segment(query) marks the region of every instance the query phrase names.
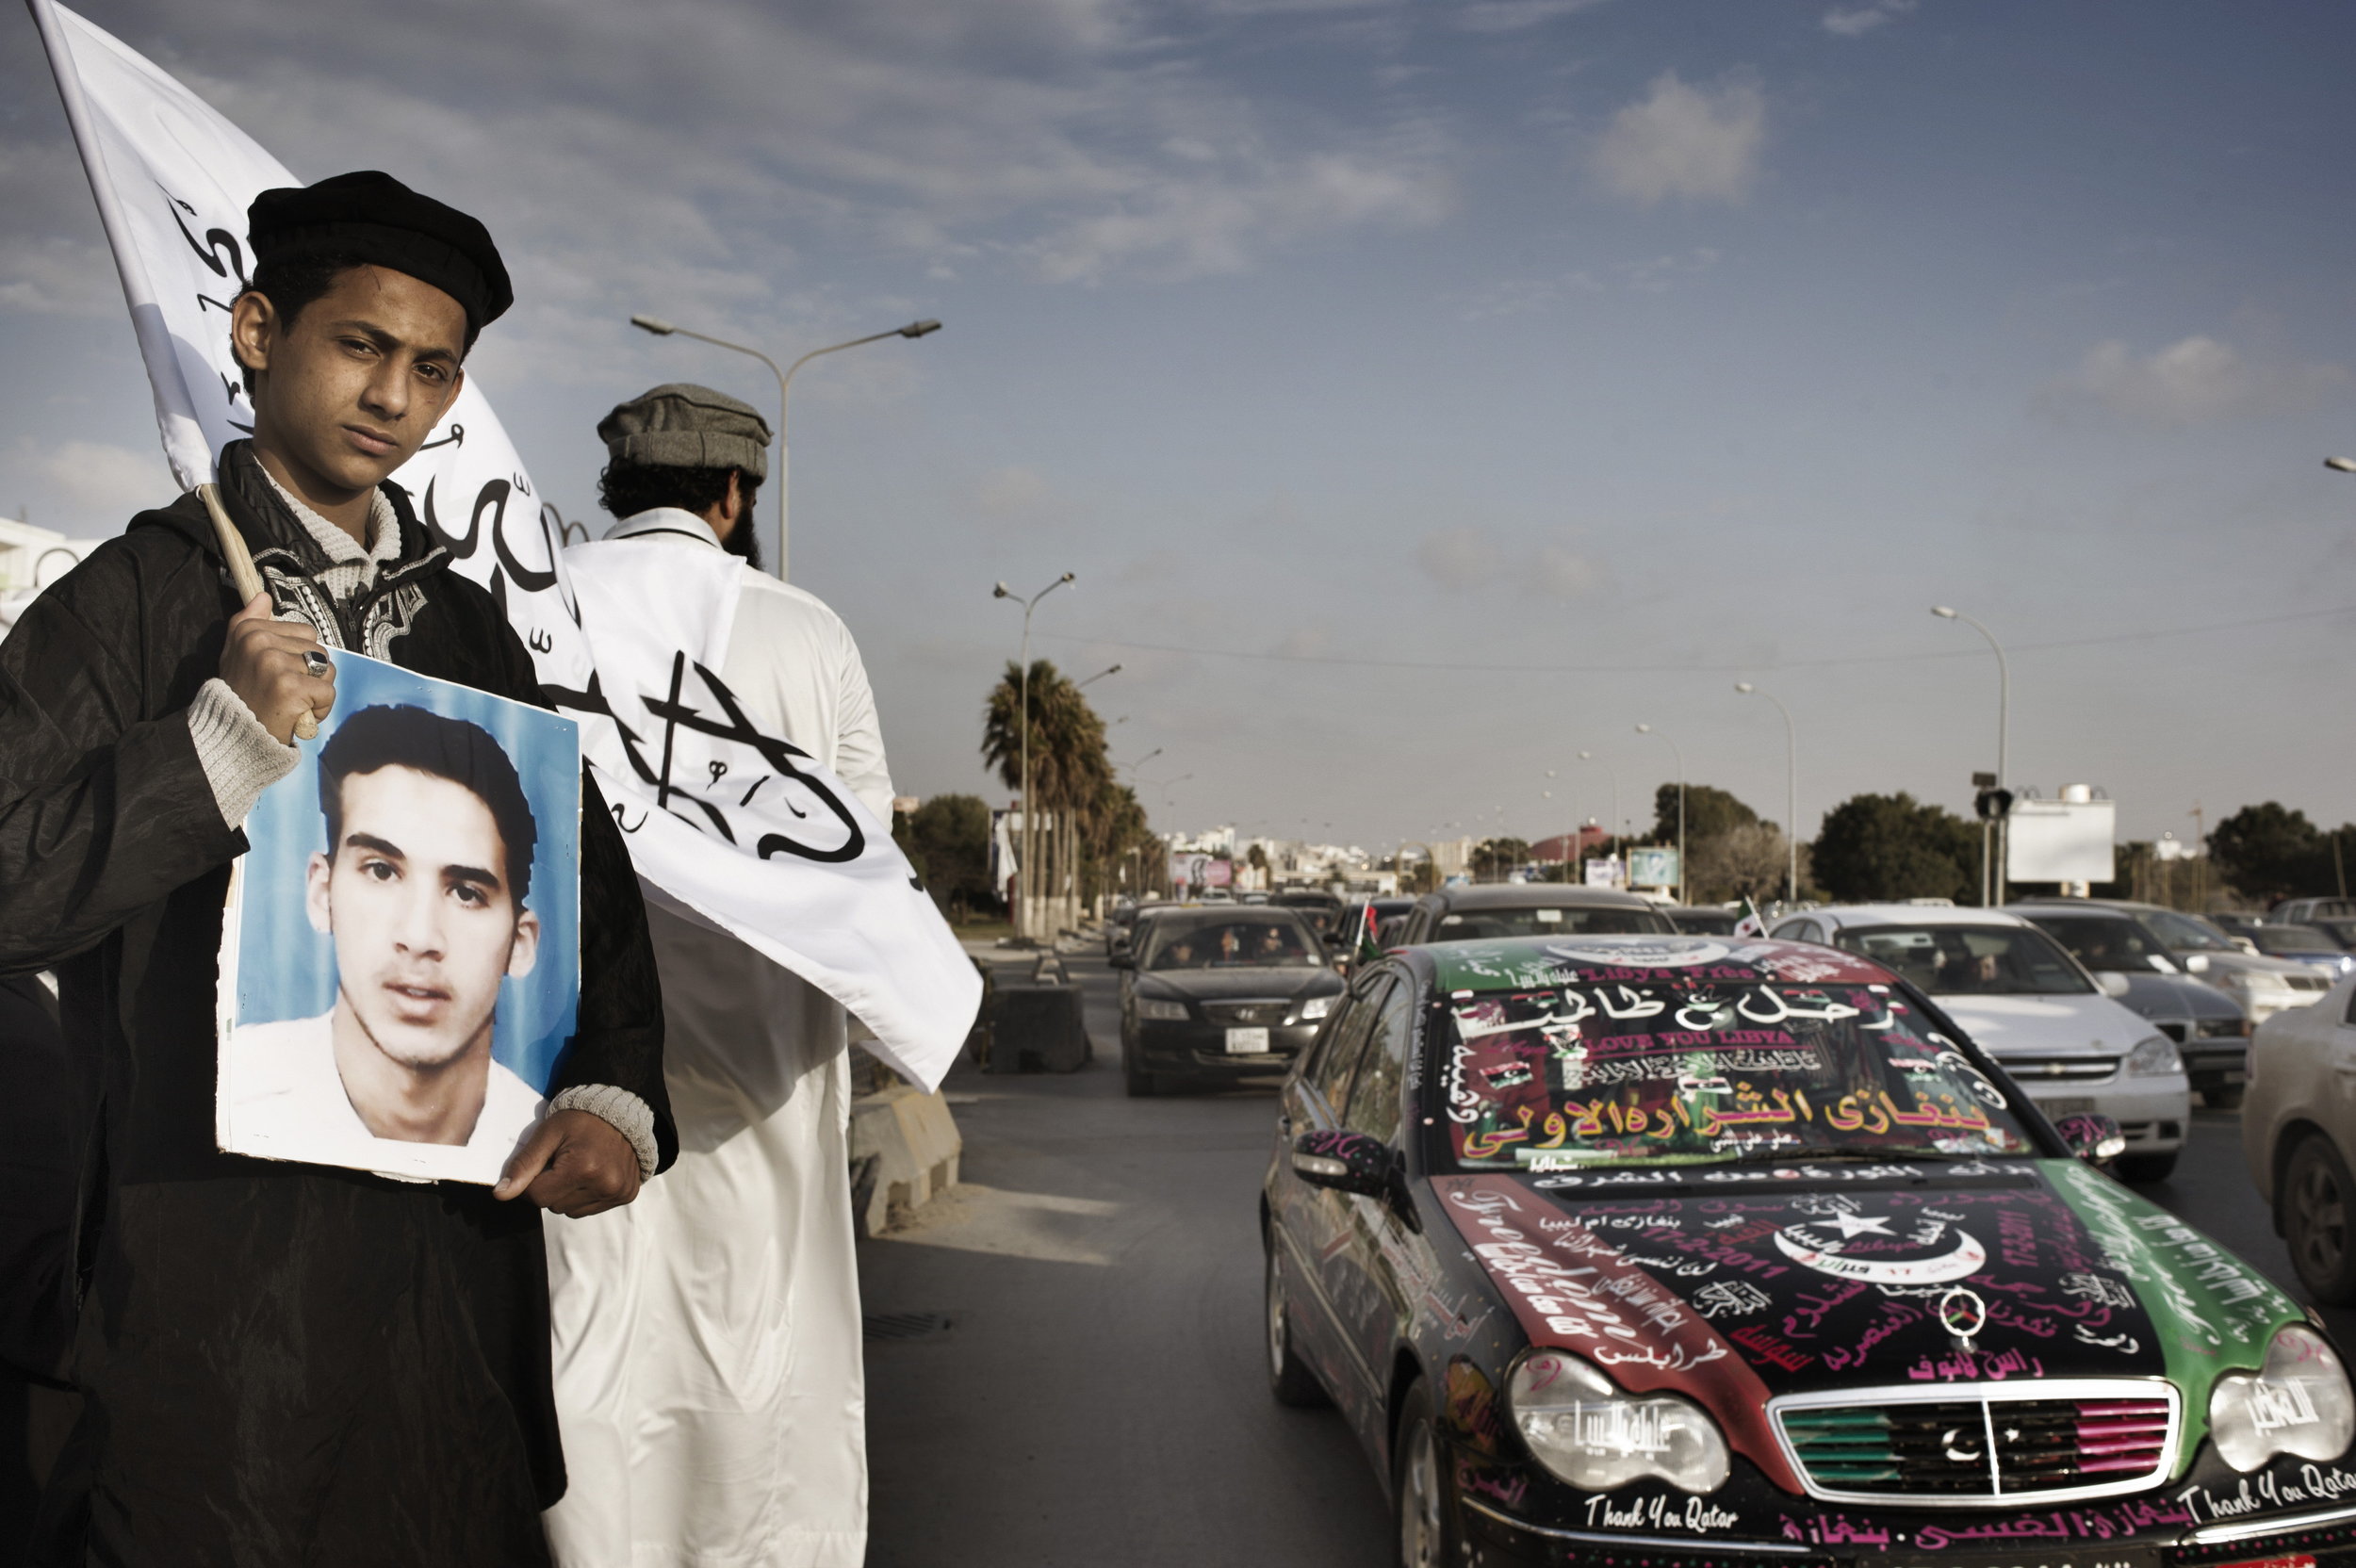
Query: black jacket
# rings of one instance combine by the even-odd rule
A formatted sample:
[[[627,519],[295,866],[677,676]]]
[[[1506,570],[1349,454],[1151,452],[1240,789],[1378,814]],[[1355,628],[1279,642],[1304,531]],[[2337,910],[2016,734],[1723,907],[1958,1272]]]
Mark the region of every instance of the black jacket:
[[[538,1211],[472,1185],[403,1184],[365,1173],[236,1157],[214,1148],[215,981],[229,865],[246,844],[221,818],[188,729],[187,710],[218,663],[236,601],[203,503],[192,495],[136,519],[33,604],[0,646],[0,971],[54,968],[83,1102],[98,1106],[77,1222],[80,1308],[71,1370],[87,1408],[44,1511],[45,1560],[140,1563],[508,1564],[544,1560],[538,1513],[565,1484],[550,1391],[546,1270]],[[625,848],[593,781],[583,777],[580,1027],[550,1089],[597,1082],[630,1089],[654,1109],[663,1165],[677,1152],[662,1070],[660,993],[639,891]],[[374,592],[416,584],[423,598],[387,655],[406,669],[539,703],[532,661],[488,593],[449,569],[447,552],[392,486],[404,548]],[[248,451],[225,453],[223,498],[258,563],[302,573],[325,566],[325,555],[268,491]]]

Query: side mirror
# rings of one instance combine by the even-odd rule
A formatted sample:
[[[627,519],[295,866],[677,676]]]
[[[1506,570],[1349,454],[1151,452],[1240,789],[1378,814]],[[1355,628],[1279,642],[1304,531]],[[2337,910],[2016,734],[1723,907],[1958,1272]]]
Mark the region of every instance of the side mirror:
[[[1337,1130],[1305,1132],[1294,1140],[1290,1156],[1293,1172],[1310,1185],[1375,1198],[1388,1196],[1399,1155],[1390,1146],[1366,1134]]]
[[[1111,953],[1107,957],[1108,967],[1117,970],[1133,970],[1137,967],[1134,954],[1124,949]]]
[[[2117,1157],[2125,1152],[2126,1144],[2122,1130],[2114,1119],[2102,1114],[2081,1113],[2061,1118],[2054,1126],[2075,1157],[2092,1164],[2098,1164]]]
[[[2123,972],[2104,970],[2095,975],[2100,990],[2104,994],[2113,998],[2126,997],[2131,988],[2131,978]]]

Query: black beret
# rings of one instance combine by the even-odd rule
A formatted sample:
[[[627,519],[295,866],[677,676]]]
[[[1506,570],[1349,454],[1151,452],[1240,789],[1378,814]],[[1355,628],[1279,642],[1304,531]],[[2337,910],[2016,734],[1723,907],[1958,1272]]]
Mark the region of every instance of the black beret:
[[[466,309],[474,334],[504,313],[514,302],[509,277],[488,231],[479,220],[414,191],[384,172],[369,171],[340,174],[306,187],[264,190],[248,208],[249,237],[258,267],[321,254],[346,255],[412,276],[450,295]]]

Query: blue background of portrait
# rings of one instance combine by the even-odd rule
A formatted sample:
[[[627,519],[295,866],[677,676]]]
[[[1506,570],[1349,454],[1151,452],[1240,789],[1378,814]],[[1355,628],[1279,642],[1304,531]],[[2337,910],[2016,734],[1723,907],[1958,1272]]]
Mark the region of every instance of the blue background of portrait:
[[[294,772],[264,792],[245,825],[248,840],[237,974],[238,1025],[319,1016],[334,1005],[336,984],[333,939],[313,930],[305,908],[305,880],[310,857],[326,849],[325,825],[318,801],[318,754],[344,716],[376,705],[405,704],[481,726],[502,746],[516,769],[539,832],[527,906],[539,916],[543,929],[537,962],[528,976],[503,979],[494,1030],[493,1056],[544,1094],[560,1055],[575,1031],[579,981],[580,746],[575,721],[356,655],[334,650],[337,692],[335,710],[314,741],[298,743],[302,758]]]

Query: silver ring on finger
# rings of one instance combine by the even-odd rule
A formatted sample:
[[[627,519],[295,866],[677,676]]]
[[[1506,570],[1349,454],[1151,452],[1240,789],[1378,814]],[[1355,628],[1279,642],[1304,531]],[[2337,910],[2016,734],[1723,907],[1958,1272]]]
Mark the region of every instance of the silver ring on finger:
[[[303,656],[306,672],[315,678],[328,678],[332,673],[333,665],[327,655],[319,649],[306,649]]]

